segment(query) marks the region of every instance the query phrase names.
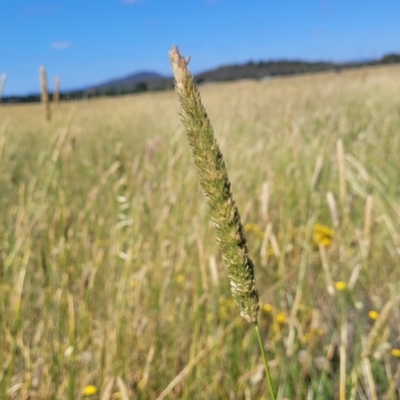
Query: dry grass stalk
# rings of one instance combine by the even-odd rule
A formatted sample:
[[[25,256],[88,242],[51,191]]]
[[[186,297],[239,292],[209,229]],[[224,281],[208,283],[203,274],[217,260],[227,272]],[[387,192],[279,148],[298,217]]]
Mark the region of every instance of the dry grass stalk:
[[[366,200],[365,210],[364,219],[364,228],[363,232],[364,240],[368,241],[369,243],[370,237],[372,220],[373,200],[373,196],[369,194]]]
[[[112,399],[113,395],[113,392],[112,394],[115,379],[116,378],[113,377],[109,378],[106,385],[101,397],[101,400],[108,400]]]
[[[319,249],[322,267],[323,267],[324,275],[327,291],[332,297],[335,293],[334,285],[331,277],[326,248],[321,244],[319,244]]]
[[[364,226],[363,231],[362,246],[364,255],[364,259],[368,257],[368,255],[371,243],[371,229],[372,223],[373,201],[373,197],[372,195],[368,195],[366,201],[364,215]]]
[[[149,379],[150,371],[151,364],[153,360],[155,352],[155,348],[153,344],[149,350],[146,361],[146,364],[144,369],[143,376],[139,383],[138,384],[138,388],[143,391],[147,384]]]
[[[21,263],[16,287],[13,302],[14,315],[13,318],[13,329],[14,333],[18,331],[21,323],[21,306],[23,294],[23,290],[27,269],[28,264],[31,256],[31,248],[29,242],[25,244],[26,246],[25,254]]]
[[[122,378],[118,376],[117,379],[117,384],[119,391],[121,400],[127,400],[131,399],[128,389],[125,383]]]
[[[50,107],[48,91],[47,84],[47,80],[46,71],[44,66],[41,66],[39,70],[40,76],[41,96],[41,100],[44,105],[45,109],[45,114],[46,120],[50,121],[51,117],[51,111]]]
[[[338,139],[337,144],[337,158],[338,162],[339,178],[339,184],[340,202],[343,210],[345,209],[346,203],[347,192],[346,185],[346,180],[345,159],[344,154],[343,143],[341,139]]]
[[[321,175],[323,164],[323,160],[324,158],[322,154],[319,154],[317,158],[316,164],[314,170],[312,178],[311,189],[313,191],[315,191],[317,189],[318,185]]]
[[[281,254],[281,252],[279,246],[278,241],[276,237],[273,233],[271,233],[270,238],[270,243],[274,254],[276,258],[279,258]]]
[[[209,290],[209,286],[208,282],[206,268],[207,270],[204,254],[204,248],[203,243],[199,238],[197,241],[198,252],[199,254],[199,260],[200,270],[202,282],[202,286],[204,291],[208,291]]]
[[[386,326],[392,311],[393,307],[400,302],[400,294],[392,300],[389,300],[384,306],[381,311],[378,318],[375,322],[368,336],[363,350],[361,354],[361,363],[360,367],[364,367],[364,372],[367,376],[367,380],[371,393],[371,398],[375,399],[374,394],[374,385],[372,379],[368,376],[370,375],[368,369],[370,367],[368,359],[373,353],[377,343],[378,338],[381,334]],[[350,400],[354,400],[356,397],[356,389],[358,384],[359,374],[360,373],[359,369],[355,368],[352,373],[351,382],[352,380],[352,389],[349,398]]]
[[[362,263],[357,263],[353,269],[352,273],[349,280],[348,285],[349,290],[352,290],[357,282],[361,271],[363,266]]]
[[[211,281],[214,287],[219,287],[220,282],[219,281],[219,275],[216,260],[214,256],[212,254],[209,259],[209,266],[211,277]]]
[[[0,77],[0,101],[1,101],[4,88],[6,79],[6,74],[2,74]]]
[[[266,227],[264,233],[260,251],[260,262],[261,266],[266,267],[268,262],[268,242],[269,242],[272,231],[272,225],[270,222]]]
[[[239,213],[232,195],[231,187],[222,153],[214,136],[212,127],[206,111],[201,101],[200,94],[187,67],[189,61],[182,57],[177,48],[173,47],[169,54],[175,79],[175,87],[179,97],[181,119],[186,129],[188,139],[200,177],[200,182],[207,200],[209,209],[216,231],[217,240],[225,263],[228,276],[230,280],[232,294],[238,304],[241,314],[248,322],[257,324],[259,305],[258,293],[255,287],[254,266],[248,254],[247,244]]]
[[[373,374],[370,361],[367,357],[363,361],[363,370],[365,378],[366,381],[368,386],[369,392],[369,398],[373,400],[378,400],[374,381]]]
[[[300,304],[302,300],[304,289],[304,283],[309,262],[310,248],[307,246],[303,246],[303,249],[301,257],[296,288],[296,292],[292,307],[290,314],[289,323],[289,329],[288,338],[286,344],[286,355],[291,356],[294,351],[294,342],[296,334],[296,325],[295,327],[296,316],[299,309]],[[309,243],[311,238],[312,227],[315,221],[312,219],[310,219],[307,226],[304,243]]]
[[[337,208],[336,203],[334,196],[332,192],[327,192],[326,198],[327,196],[327,201],[331,216],[333,225],[337,229],[339,226],[339,216]]]
[[[265,181],[262,186],[262,192],[260,198],[260,215],[262,222],[266,222],[268,218],[268,209],[270,193],[270,183],[267,181]]]
[[[58,76],[55,77],[54,85],[53,102],[57,105],[59,104],[60,96],[60,77]]]
[[[388,301],[382,309],[378,318],[375,322],[373,327],[370,332],[367,338],[366,344],[361,355],[362,359],[370,357],[373,351],[378,337],[386,325],[389,318],[391,314],[392,309],[400,300],[400,295],[395,298],[395,299]]]
[[[340,389],[339,398],[341,400],[346,400],[346,371],[347,351],[347,347],[348,343],[347,338],[348,331],[347,326],[347,322],[345,318],[343,318],[341,329],[341,333],[340,354],[340,381],[339,385]]]

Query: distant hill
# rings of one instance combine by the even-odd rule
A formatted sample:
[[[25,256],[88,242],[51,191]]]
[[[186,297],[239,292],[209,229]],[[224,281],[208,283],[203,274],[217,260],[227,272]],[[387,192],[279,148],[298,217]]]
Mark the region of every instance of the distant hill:
[[[328,71],[333,71],[338,72],[343,69],[356,68],[366,66],[373,66],[400,63],[400,54],[389,54],[377,60],[362,60],[344,63],[337,63],[320,61],[318,62],[310,62],[298,60],[287,60],[251,62],[240,64],[223,66],[204,72],[195,75],[195,81],[199,84],[211,82],[226,81],[233,81],[243,79],[254,79],[259,80],[272,77]],[[143,71],[120,78],[115,79],[93,86],[84,89],[65,92],[60,95],[62,100],[96,97],[101,96],[114,96],[133,93],[171,89],[173,88],[173,79],[151,71]],[[5,103],[40,101],[40,96],[37,94],[26,96],[15,96],[1,99]]]
[[[147,71],[144,71],[136,73],[120,78],[111,80],[85,89],[80,91],[74,91],[64,94],[70,98],[90,97],[107,96],[112,96],[149,91],[153,91],[169,89],[173,89],[173,82],[172,78],[164,76],[155,72]]]
[[[195,75],[195,79],[197,83],[217,81],[229,81],[243,79],[261,79],[270,77],[281,76],[328,71],[339,71],[343,69],[355,68],[365,66],[381,65],[385,64],[400,63],[400,54],[389,54],[378,60],[369,60],[344,63],[322,62],[324,61],[310,62],[297,60],[293,61],[284,60],[272,61],[261,61],[257,63],[249,62],[245,64],[224,66]]]
[[[229,81],[243,79],[262,79],[267,77],[291,75],[305,73],[318,72],[330,70],[340,67],[337,64],[325,62],[283,61],[278,61],[260,62],[256,63],[252,62],[245,63],[247,64],[223,66],[216,69],[204,72],[196,75],[195,79],[197,83],[216,81]]]
[[[314,62],[310,62],[298,60],[291,61],[287,60],[251,62],[240,64],[223,66],[194,75],[195,81],[199,84],[211,82],[232,81],[243,79],[254,79],[259,80],[272,77],[328,71],[334,71],[338,72],[343,69],[394,63],[400,63],[400,55],[394,54],[389,54],[378,60],[366,60],[343,63],[323,62],[325,61]],[[84,96],[88,97],[106,95],[116,95],[149,91],[164,90],[173,88],[173,81],[172,77],[166,77],[153,72],[141,72],[121,78],[109,81],[87,89],[84,92],[70,93],[70,96]]]
[[[88,88],[88,90],[95,90],[115,87],[126,86],[133,86],[141,82],[150,81],[154,80],[165,79],[166,77],[160,74],[153,72],[144,71],[142,72],[135,73],[124,77],[108,81],[98,85]]]

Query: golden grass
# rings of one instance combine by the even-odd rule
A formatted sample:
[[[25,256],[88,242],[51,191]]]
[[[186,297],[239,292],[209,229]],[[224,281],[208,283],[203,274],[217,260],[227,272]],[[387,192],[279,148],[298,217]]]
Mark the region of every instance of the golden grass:
[[[51,112],[49,98],[48,92],[47,77],[46,71],[45,67],[41,66],[39,70],[40,79],[41,95],[41,100],[44,106],[46,120],[50,121],[51,117]]]
[[[268,398],[268,389],[260,371],[258,345],[229,300],[229,285],[223,277],[223,264],[179,119],[177,101],[173,91],[59,104],[50,123],[43,119],[40,105],[0,106],[0,203],[2,207],[0,241],[0,398],[82,398],[86,387],[96,386],[98,398],[237,398]],[[400,317],[397,300],[400,288],[400,219],[399,192],[400,116],[399,111],[400,67],[387,67],[331,74],[276,79],[267,83],[249,81],[202,86],[201,93],[229,170],[243,222],[254,227],[247,233],[250,253],[254,262],[262,305],[259,320],[279,398],[333,398],[340,390],[357,398],[393,398],[399,386],[398,358]],[[335,231],[329,246],[314,243],[314,227],[322,225]],[[376,322],[368,318],[370,309],[380,314]],[[344,283],[343,290],[337,290],[338,281]]]
[[[59,105],[60,97],[60,77],[58,76],[56,76],[54,82],[53,103],[54,102],[57,106]]]

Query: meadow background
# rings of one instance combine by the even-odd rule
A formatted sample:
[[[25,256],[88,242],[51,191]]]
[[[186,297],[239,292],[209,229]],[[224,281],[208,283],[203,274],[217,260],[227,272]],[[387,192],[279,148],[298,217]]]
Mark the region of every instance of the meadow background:
[[[179,119],[177,95],[173,91],[66,103],[52,108],[52,122],[45,122],[43,105],[0,106],[0,399],[81,399],[85,394],[97,399],[268,399],[268,392],[254,330],[243,320],[230,296],[229,285],[184,132]],[[393,66],[274,79],[267,82],[245,81],[201,86],[201,93],[226,161],[234,195],[244,223],[261,299],[260,323],[278,397],[290,399],[397,399],[400,391],[400,201],[400,67]]]

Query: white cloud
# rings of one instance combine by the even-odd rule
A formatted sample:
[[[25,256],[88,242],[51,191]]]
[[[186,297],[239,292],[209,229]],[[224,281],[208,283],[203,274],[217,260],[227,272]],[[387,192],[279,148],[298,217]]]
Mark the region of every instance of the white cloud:
[[[64,41],[60,42],[52,42],[51,47],[54,49],[58,50],[62,50],[68,48],[72,46],[72,43],[68,41]]]

